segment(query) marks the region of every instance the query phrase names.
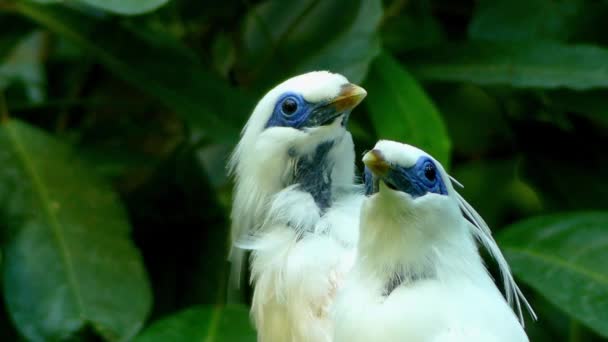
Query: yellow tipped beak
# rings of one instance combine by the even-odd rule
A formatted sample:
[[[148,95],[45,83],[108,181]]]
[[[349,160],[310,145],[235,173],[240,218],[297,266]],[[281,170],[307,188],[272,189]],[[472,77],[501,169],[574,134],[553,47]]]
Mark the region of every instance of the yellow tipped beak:
[[[373,149],[365,154],[363,158],[363,163],[375,174],[379,176],[384,176],[388,171],[390,166],[380,151],[376,149]]]
[[[341,113],[350,110],[354,108],[366,97],[367,93],[365,89],[352,83],[349,83],[342,86],[341,90],[338,95],[331,102],[331,106],[335,108],[336,112]]]

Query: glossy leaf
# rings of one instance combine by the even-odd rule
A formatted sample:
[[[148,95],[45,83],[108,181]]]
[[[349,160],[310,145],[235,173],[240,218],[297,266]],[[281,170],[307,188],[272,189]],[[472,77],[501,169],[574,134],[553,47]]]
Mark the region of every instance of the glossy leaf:
[[[178,342],[201,341],[210,342],[233,341],[237,342],[255,341],[256,337],[255,333],[251,326],[248,311],[245,307],[237,306],[229,306],[221,307],[196,307],[190,308],[168,317],[162,319],[154,323],[139,336],[135,340],[135,342],[152,342],[156,341],[161,342],[167,341]]]
[[[572,26],[584,2],[578,0],[568,1],[538,0],[488,0],[479,1],[471,23],[469,27],[469,38],[476,39],[500,41],[555,40],[566,40],[572,32]]]
[[[133,15],[140,14],[152,11],[166,4],[170,0],[75,0],[75,2],[79,2],[87,5],[118,14]],[[49,3],[68,2],[67,0],[30,0],[41,3]]]
[[[603,336],[608,336],[608,267],[608,212],[578,212],[541,216],[520,222],[508,227],[499,237],[499,242],[516,276],[537,290],[539,294],[567,313]]]
[[[400,141],[417,146],[429,153],[447,167],[449,166],[450,141],[443,121],[436,107],[415,79],[393,58],[387,54],[382,54],[373,62],[370,73],[365,85],[369,95],[366,100],[367,107],[370,113],[370,117],[377,135],[383,139],[388,139]]]
[[[376,32],[382,13],[381,1],[376,0],[366,1],[331,1],[301,0],[290,3],[290,10],[285,10],[284,2],[276,0],[268,0],[253,8],[246,18],[244,35],[245,55],[241,62],[249,71],[248,78],[266,87],[282,80],[290,75],[321,69],[326,69],[343,74],[353,82],[361,82],[366,73],[369,63],[379,52],[380,43]]]
[[[15,4],[18,11],[52,31],[65,37],[83,48],[118,77],[153,96],[175,111],[195,129],[200,130],[207,136],[215,140],[234,142],[238,136],[239,128],[251,109],[253,102],[248,96],[231,88],[225,81],[217,78],[201,65],[196,56],[172,37],[160,32],[153,33],[139,30],[132,26],[108,25],[104,21],[91,17],[84,17],[66,9],[61,10],[56,7],[48,7],[22,2]],[[102,31],[95,28],[103,27]]]
[[[0,129],[0,215],[10,230],[10,237],[4,247],[3,273],[4,297],[10,314],[21,334],[31,340],[55,340],[66,339],[90,327],[98,334],[109,340],[124,340],[134,335],[142,326],[151,306],[151,295],[146,273],[139,253],[129,239],[130,229],[126,213],[117,195],[75,156],[71,149],[41,131],[18,121],[12,120],[3,123]]]
[[[407,59],[413,73],[422,80],[439,81],[460,81],[486,85],[509,85],[515,87],[525,87],[550,88],[565,87],[579,90],[600,87],[608,87],[608,49],[587,45],[570,45],[542,42],[512,44],[502,43],[476,43],[450,44],[437,48],[418,51]]]

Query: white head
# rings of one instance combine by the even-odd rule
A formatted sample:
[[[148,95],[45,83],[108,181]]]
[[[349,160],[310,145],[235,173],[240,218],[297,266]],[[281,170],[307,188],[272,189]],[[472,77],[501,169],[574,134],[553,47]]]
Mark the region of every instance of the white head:
[[[348,82],[344,76],[324,71],[318,71],[301,75],[288,79],[271,90],[260,100],[243,130],[241,139],[236,148],[230,162],[230,168],[236,179],[232,216],[233,224],[233,239],[257,227],[267,207],[270,196],[293,184],[299,184],[302,189],[311,193],[320,207],[328,204],[328,187],[337,182],[352,183],[354,176],[354,149],[351,137],[345,127],[350,111],[359,104],[366,94],[365,90]]]
[[[410,263],[405,268],[407,272],[422,273],[417,276],[424,276],[436,261],[427,255],[441,255],[445,251],[437,250],[443,248],[455,251],[451,256],[459,257],[468,253],[478,254],[472,242],[473,237],[479,240],[497,261],[502,274],[509,303],[514,301],[521,317],[520,298],[534,316],[533,312],[514,281],[507,263],[493,238],[487,225],[475,211],[455,190],[450,177],[439,162],[425,152],[415,147],[391,141],[379,141],[374,148],[364,155],[366,193],[369,197],[363,205],[360,249],[372,251],[373,255],[381,254],[384,259],[394,258],[396,263]],[[384,222],[381,227],[373,223]],[[374,242],[384,246],[373,246]],[[382,231],[386,226],[390,231]]]
[[[415,278],[433,269],[435,261],[428,257],[437,246],[454,244],[450,242],[470,238],[465,224],[460,224],[462,217],[452,186],[446,173],[440,163],[423,151],[412,146],[385,140],[377,143],[374,149],[365,154],[363,159],[365,166],[364,176],[366,193],[368,197],[362,208],[359,248],[361,255],[366,255],[371,269],[376,269],[388,274],[399,273],[406,273]]]

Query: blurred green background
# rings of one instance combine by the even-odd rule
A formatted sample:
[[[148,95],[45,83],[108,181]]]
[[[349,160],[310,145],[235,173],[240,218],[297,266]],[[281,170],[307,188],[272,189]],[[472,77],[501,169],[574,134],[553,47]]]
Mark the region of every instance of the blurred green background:
[[[608,1],[556,0],[416,0],[370,1],[124,0],[0,0],[0,200],[2,300],[0,304],[0,340],[48,341],[254,341],[246,304],[226,304],[228,217],[232,185],[225,172],[226,159],[257,99],[275,84],[298,73],[324,68],[341,73],[368,89],[368,96],[349,123],[359,154],[383,137],[415,144],[436,156],[464,186],[463,194],[490,224],[518,279],[540,318],[525,325],[532,341],[599,341],[608,338],[608,36]]]

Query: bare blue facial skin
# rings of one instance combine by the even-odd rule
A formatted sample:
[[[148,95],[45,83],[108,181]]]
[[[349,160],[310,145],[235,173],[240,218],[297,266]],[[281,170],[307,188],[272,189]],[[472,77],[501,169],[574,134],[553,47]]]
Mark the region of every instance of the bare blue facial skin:
[[[330,101],[325,101],[317,103],[312,103],[305,100],[301,95],[291,92],[287,92],[280,97],[276,104],[272,114],[267,123],[265,128],[274,127],[291,127],[297,129],[311,128],[325,125],[331,123],[339,116],[345,114],[342,126],[346,125],[349,112],[339,112],[332,106]]]
[[[289,150],[290,157],[295,159],[294,173],[288,184],[299,184],[300,189],[310,193],[314,199],[321,212],[325,212],[331,205],[331,187],[332,183],[331,172],[334,166],[334,162],[328,158],[329,153],[335,142],[330,140],[319,144],[312,153],[304,155],[298,155],[294,149]],[[330,124],[343,114],[342,126],[346,125],[349,112],[338,112],[329,100],[318,103],[312,103],[305,100],[301,95],[292,92],[288,92],[279,97],[272,114],[267,123],[265,128],[278,127],[290,127],[301,130]]]
[[[387,174],[381,177],[375,175],[366,167],[364,172],[365,189],[367,196],[378,192],[378,182],[381,180],[391,189],[408,193],[413,199],[423,196],[428,193],[434,193],[442,195],[447,195],[447,189],[440,175],[434,162],[430,158],[423,156],[418,159],[415,165],[407,167],[391,164]]]

